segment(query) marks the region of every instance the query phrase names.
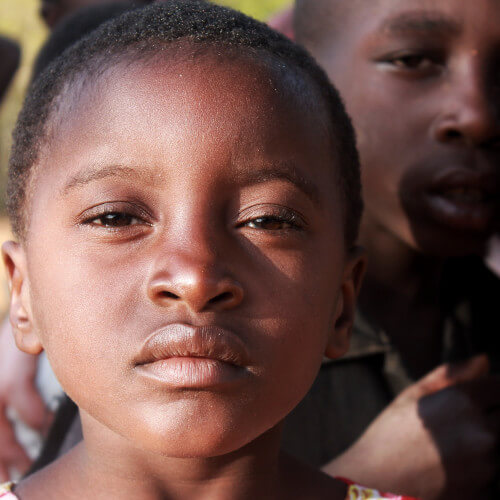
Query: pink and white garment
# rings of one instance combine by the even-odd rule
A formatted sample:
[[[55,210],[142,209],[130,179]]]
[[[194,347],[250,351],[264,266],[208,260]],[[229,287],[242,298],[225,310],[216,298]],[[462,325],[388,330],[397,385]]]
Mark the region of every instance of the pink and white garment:
[[[0,499],[3,500],[18,500],[18,499],[11,491],[13,485],[12,481],[8,483],[0,484]]]
[[[336,478],[349,485],[348,491],[347,495],[346,500],[381,500],[385,499],[400,500],[418,500],[414,498],[406,496],[395,495],[388,493],[382,493],[377,490],[369,488],[362,487],[353,483],[353,482],[344,478]]]

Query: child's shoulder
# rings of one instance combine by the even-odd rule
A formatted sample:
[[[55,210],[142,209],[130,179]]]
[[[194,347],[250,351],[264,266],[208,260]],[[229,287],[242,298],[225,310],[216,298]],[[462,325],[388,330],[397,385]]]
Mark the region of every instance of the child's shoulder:
[[[8,483],[0,484],[0,499],[3,500],[18,500],[17,498],[12,492],[13,483],[9,482]]]

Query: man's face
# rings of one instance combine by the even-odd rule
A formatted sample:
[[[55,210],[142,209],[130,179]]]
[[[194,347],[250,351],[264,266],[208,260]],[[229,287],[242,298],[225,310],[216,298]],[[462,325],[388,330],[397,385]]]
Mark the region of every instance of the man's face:
[[[209,57],[171,67],[165,63],[117,66],[76,101],[60,108],[61,127],[39,162],[33,183],[28,234],[24,249],[27,264],[26,281],[33,327],[67,393],[81,407],[84,425],[131,440],[137,446],[172,456],[209,456],[235,450],[274,426],[297,404],[311,385],[325,351],[335,339],[343,308],[352,309],[352,294],[343,294],[351,281],[344,244],[340,196],[330,196],[337,188],[332,164],[331,143],[319,116],[278,82],[270,70],[249,60],[225,62]],[[307,98],[313,109],[315,97]]]
[[[408,245],[425,253],[446,256],[483,252],[485,244],[500,219],[500,171],[498,107],[500,103],[500,3],[496,0],[381,0],[359,2],[359,7],[348,15],[344,24],[337,22],[336,33],[326,34],[312,50],[341,92],[357,131],[363,171],[363,184],[366,207],[362,232],[378,230],[391,234]]]

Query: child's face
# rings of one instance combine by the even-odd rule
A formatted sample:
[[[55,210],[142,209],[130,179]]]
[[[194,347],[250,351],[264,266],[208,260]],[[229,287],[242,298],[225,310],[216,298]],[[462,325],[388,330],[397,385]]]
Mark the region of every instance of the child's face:
[[[307,89],[299,100],[268,67],[248,58],[228,61],[208,55],[194,63],[134,65],[119,65],[76,98],[67,96],[51,140],[33,179],[28,235],[23,247],[5,246],[13,287],[11,318],[17,326],[18,343],[34,352],[38,338],[66,392],[83,410],[83,423],[99,421],[105,433],[123,435],[139,446],[173,456],[207,456],[233,451],[275,425],[300,401],[314,379],[325,351],[336,356],[346,349],[354,298],[362,261],[345,253],[341,209],[333,168],[330,143],[321,110],[315,110],[313,91]]]
[[[324,38],[314,50],[319,60],[327,69],[344,98],[357,130],[363,170],[363,185],[366,205],[364,227],[377,227],[396,236],[407,244],[429,254],[450,255],[482,251],[485,243],[500,219],[499,117],[500,93],[500,3],[496,0],[382,0],[374,2],[367,0],[349,15],[340,32],[324,33]]]

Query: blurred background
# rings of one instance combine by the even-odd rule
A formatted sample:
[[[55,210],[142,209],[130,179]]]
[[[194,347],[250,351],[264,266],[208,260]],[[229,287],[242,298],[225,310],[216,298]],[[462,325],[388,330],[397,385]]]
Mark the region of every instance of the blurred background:
[[[31,70],[34,59],[39,49],[48,35],[48,31],[39,14],[41,0],[0,0],[0,33],[16,41],[20,44],[22,52],[21,64],[5,98],[0,104],[0,243],[10,238],[9,226],[5,211],[5,185],[7,166],[11,140],[11,133],[23,100],[25,91],[31,75]],[[291,3],[291,0],[218,0],[217,3],[235,8],[261,20],[266,20],[285,6]],[[0,314],[5,313],[8,295],[3,270],[0,264]]]

